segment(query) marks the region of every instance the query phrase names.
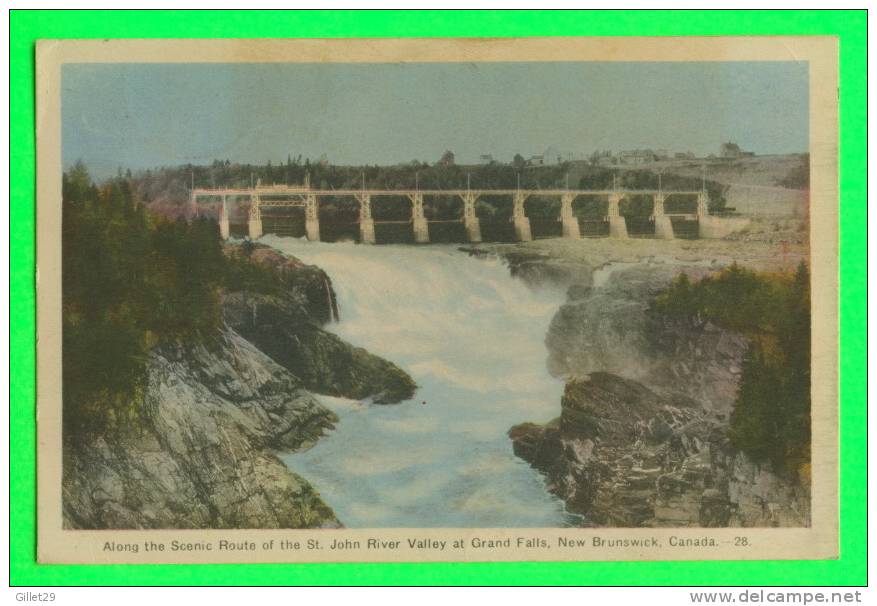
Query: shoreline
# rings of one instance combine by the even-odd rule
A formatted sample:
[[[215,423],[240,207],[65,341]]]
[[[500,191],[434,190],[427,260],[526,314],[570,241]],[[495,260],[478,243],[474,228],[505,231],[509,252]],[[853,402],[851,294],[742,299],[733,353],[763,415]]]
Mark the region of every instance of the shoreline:
[[[560,239],[513,244],[484,244],[464,249],[472,255],[494,254],[506,260],[511,272],[536,288],[548,281],[568,288],[567,302],[559,308],[546,339],[551,374],[564,377],[567,383],[558,418],[543,424],[523,420],[508,431],[516,454],[544,474],[548,490],[565,500],[568,511],[584,515],[584,524],[608,527],[663,526],[697,527],[758,526],[807,527],[810,519],[809,484],[788,483],[728,445],[726,435],[747,342],[738,336],[706,324],[706,331],[667,325],[660,327],[644,315],[650,298],[683,271],[696,280],[737,262],[742,267],[772,272],[792,270],[807,257],[805,246],[765,241],[741,243],[737,240],[699,241],[591,241],[586,245]],[[594,285],[594,277],[603,268],[612,272],[607,283]],[[660,342],[677,344],[662,354],[653,353],[650,349]],[[638,438],[634,441],[616,432],[619,426]],[[614,483],[611,488],[606,485],[607,472]],[[688,378],[664,379],[681,373]]]
[[[263,450],[265,470],[280,462],[293,482],[306,491],[307,498],[324,517],[318,524],[342,525],[309,481],[287,466],[282,455],[309,449],[338,422],[335,413],[314,401],[313,393],[386,403],[410,399],[417,386],[397,365],[350,344],[322,327],[339,317],[331,276],[319,266],[305,264],[293,255],[264,244],[254,247],[252,263],[269,268],[283,288],[296,293],[292,298],[253,291],[223,293],[225,326],[233,332],[232,358],[243,356],[241,346],[254,352],[246,363],[252,365],[274,364],[270,381],[289,374],[302,405],[316,406],[323,419],[311,429],[295,426],[296,420],[283,421],[283,429],[258,430],[244,439],[252,453]],[[742,243],[732,240],[569,240],[553,238],[524,243],[486,243],[462,246],[445,243],[437,246],[473,256],[490,255],[502,259],[513,279],[519,279],[532,288],[566,289],[566,299],[557,308],[545,337],[548,350],[549,374],[569,381],[569,377],[551,363],[553,326],[569,305],[576,305],[594,293],[594,275],[601,270],[624,273],[646,264],[667,276],[697,265],[699,273],[709,273],[735,261],[762,269],[786,268],[804,257],[804,246],[783,246],[783,255],[777,255],[777,244],[769,242]],[[242,405],[215,387],[225,381],[240,382],[251,370],[233,379],[224,368],[227,363],[200,353],[202,362],[179,353],[162,362],[166,377],[180,372],[175,366],[182,362],[192,394],[204,389],[232,407],[220,412],[204,410],[204,414],[238,415],[232,408]],[[201,522],[164,521],[162,527],[212,527],[209,518],[226,519],[222,505],[208,505]],[[158,441],[164,444],[162,415],[190,415],[186,408],[168,408],[161,395],[156,402]],[[140,520],[136,511],[114,514],[117,522],[93,527],[119,528],[163,522]],[[352,383],[345,379],[352,371],[333,364],[341,350],[352,352],[359,378]],[[256,527],[242,518],[234,523],[248,528],[275,525],[258,513]],[[180,472],[189,468],[185,452],[177,450],[174,459]],[[274,418],[273,425],[281,418],[269,410],[277,404],[269,405],[254,418]],[[94,464],[110,455],[94,452],[85,456]],[[75,526],[87,527],[89,516],[77,513]],[[545,477],[547,492],[558,493],[549,475]],[[568,513],[587,516],[587,511],[567,507]],[[530,437],[537,426],[521,418],[522,426],[531,427]],[[112,496],[104,505],[94,504],[98,511],[115,502]],[[316,520],[307,514],[295,513],[293,518]],[[201,500],[210,504],[214,499],[206,492]],[[230,454],[231,460],[238,460],[244,451]],[[519,443],[513,439],[514,451],[520,456]],[[101,491],[114,496],[118,491],[114,488]],[[306,437],[289,439],[305,430]],[[290,354],[290,347],[298,348],[299,354]],[[278,520],[277,526],[295,527]],[[242,245],[233,244],[235,255]],[[232,466],[228,472],[240,478]],[[191,422],[197,427],[204,419]],[[264,419],[257,422],[265,428]],[[218,450],[215,457],[224,457]]]

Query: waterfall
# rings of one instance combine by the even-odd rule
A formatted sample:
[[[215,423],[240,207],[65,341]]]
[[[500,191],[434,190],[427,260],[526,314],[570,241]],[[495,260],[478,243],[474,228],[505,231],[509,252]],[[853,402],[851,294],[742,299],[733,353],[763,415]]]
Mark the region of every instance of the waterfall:
[[[339,319],[339,314],[336,302],[333,298],[331,289],[327,278],[324,277],[323,282],[327,298],[327,307],[329,311],[330,315],[330,320],[337,322]]]
[[[412,401],[386,406],[321,397],[341,417],[337,429],[309,451],[284,456],[286,464],[312,482],[347,527],[558,527],[572,521],[561,502],[547,492],[541,475],[513,455],[507,429],[524,421],[547,421],[559,414],[563,383],[551,377],[546,368],[545,334],[550,321],[564,297],[559,291],[534,292],[512,276],[500,260],[470,257],[451,246],[367,246],[344,243],[332,244],[269,236],[263,242],[325,270],[332,280],[342,319],[329,327],[339,336],[403,367],[420,386]]]

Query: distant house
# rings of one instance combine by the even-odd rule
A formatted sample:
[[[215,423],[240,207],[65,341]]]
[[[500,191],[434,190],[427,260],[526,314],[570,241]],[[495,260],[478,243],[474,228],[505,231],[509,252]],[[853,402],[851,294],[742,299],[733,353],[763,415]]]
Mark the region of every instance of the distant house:
[[[492,154],[481,154],[479,157],[479,164],[486,165],[488,165],[494,162],[494,158],[493,158]]]
[[[726,142],[721,145],[720,150],[719,156],[723,158],[735,158],[740,156],[742,152],[741,148],[736,143],[730,142]]]
[[[642,164],[655,161],[656,155],[654,151],[650,149],[636,149],[634,150],[626,150],[619,152],[618,157],[619,163],[624,164]]]
[[[674,154],[674,158],[677,159],[695,159],[695,154],[689,151],[685,152],[677,152]]]
[[[751,157],[755,155],[754,152],[745,151],[741,149],[739,145],[733,142],[726,142],[721,145],[720,149],[719,158],[732,159],[744,157]]]
[[[545,164],[545,159],[544,155],[532,155],[527,162],[528,165],[533,166],[541,166]]]
[[[543,154],[543,163],[547,165],[551,165],[558,164],[562,163],[564,155],[559,149],[553,146],[549,146]]]

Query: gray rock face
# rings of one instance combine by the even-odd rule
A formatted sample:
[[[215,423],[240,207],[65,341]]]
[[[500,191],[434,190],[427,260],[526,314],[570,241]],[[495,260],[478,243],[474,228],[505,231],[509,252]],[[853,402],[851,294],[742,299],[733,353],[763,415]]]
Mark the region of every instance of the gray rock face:
[[[355,399],[370,398],[378,404],[396,403],[411,398],[417,387],[412,378],[396,365],[365,350],[351,345],[302,316],[294,301],[287,297],[246,293],[228,293],[223,298],[223,308],[226,322],[275,361],[300,379],[304,387],[314,392]]]
[[[223,310],[225,321],[236,331],[301,380],[304,387],[317,393],[354,399],[371,398],[375,403],[384,404],[396,403],[412,398],[418,386],[411,377],[396,365],[361,348],[355,347],[322,328],[325,323],[338,319],[339,312],[330,280],[320,268],[303,264],[272,249],[258,248],[251,253],[250,260],[271,269],[286,286],[280,293],[264,294],[243,291],[224,293]]]
[[[586,524],[618,527],[663,526],[669,527],[806,526],[810,523],[809,487],[790,484],[729,446],[726,435],[747,345],[746,339],[705,322],[672,320],[649,311],[649,301],[683,269],[695,280],[715,269],[700,266],[642,265],[620,266],[602,283],[594,280],[570,287],[567,302],[556,313],[546,337],[549,372],[568,380],[559,418],[543,426],[525,422],[509,430],[516,454],[546,474],[548,489],[566,501],[569,511],[583,514]]]
[[[271,270],[279,284],[283,285],[283,298],[287,303],[287,308],[293,313],[297,321],[307,320],[319,326],[338,319],[339,312],[335,293],[328,275],[319,267],[305,264],[296,258],[285,255],[274,249],[258,245],[249,255],[250,262],[261,265]]]
[[[513,427],[509,433],[516,454],[546,474],[548,489],[566,501],[569,511],[583,514],[587,525],[622,527],[657,527],[800,526],[809,525],[809,493],[803,488],[788,485],[769,471],[760,468],[725,444],[723,418],[701,408],[697,402],[682,394],[660,394],[632,380],[601,372],[568,382],[562,402],[562,416],[544,426],[528,423]]]
[[[556,285],[579,284],[590,285],[592,268],[584,262],[567,262],[562,259],[553,258],[547,255],[534,255],[530,252],[510,252],[505,253],[504,257],[509,265],[510,273],[531,286],[538,287]]]
[[[566,259],[561,256],[556,256],[547,251],[541,251],[525,246],[504,243],[500,252],[486,249],[482,245],[458,247],[460,251],[476,257],[490,257],[498,254],[507,264],[511,275],[521,280],[531,287],[567,287],[571,285],[591,286],[591,276],[594,268],[590,262],[582,259]]]
[[[549,354],[548,367],[552,375],[569,378],[582,377],[592,372],[605,371],[642,382],[657,390],[665,389],[685,394],[709,409],[727,413],[734,402],[746,341],[741,337],[707,323],[675,322],[649,314],[649,300],[679,273],[680,267],[664,266],[640,266],[614,272],[603,288],[571,292],[570,300],[555,314],[546,338]],[[703,268],[691,267],[685,269],[694,278],[707,272]]]
[[[64,443],[63,513],[67,528],[299,528],[340,525],[333,512],[305,480],[290,471],[273,452],[307,449],[338,421],[336,416],[312,397],[309,391],[389,403],[412,397],[416,386],[409,376],[396,366],[321,329],[322,324],[338,319],[338,308],[329,278],[322,270],[261,246],[249,251],[249,261],[270,268],[274,279],[269,294],[241,291],[223,293],[224,329],[200,345],[163,346],[152,351],[137,430],[118,428],[86,441]]]
[[[83,443],[65,444],[63,484],[63,515],[66,528],[301,528],[339,525],[332,511],[304,479],[291,472],[271,451],[306,448],[333,425],[337,417],[302,389],[297,380],[233,331],[226,330],[214,342],[191,349],[168,347],[154,351],[150,364],[142,421],[138,430],[120,431]]]

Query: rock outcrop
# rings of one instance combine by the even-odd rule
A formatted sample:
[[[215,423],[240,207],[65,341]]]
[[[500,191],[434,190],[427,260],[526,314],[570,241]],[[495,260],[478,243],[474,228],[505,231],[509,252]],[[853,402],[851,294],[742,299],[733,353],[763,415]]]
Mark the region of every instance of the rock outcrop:
[[[683,270],[694,280],[717,269],[703,264],[622,263],[598,280],[581,281],[569,287],[567,300],[554,317],[546,337],[549,372],[567,381],[559,418],[543,426],[525,422],[510,429],[515,453],[545,474],[549,490],[564,500],[569,510],[581,514],[586,525],[622,527],[659,526],[675,527],[774,526],[807,526],[810,521],[808,487],[786,481],[732,448],[727,439],[728,420],[736,397],[747,341],[741,336],[700,320],[673,320],[650,310],[650,300]]]
[[[255,248],[249,253],[248,261],[266,268],[270,270],[281,287],[279,290],[288,302],[288,308],[294,312],[295,322],[308,321],[320,325],[339,319],[339,312],[335,293],[328,275],[319,267],[305,264],[297,258],[285,255],[274,249],[259,245],[251,245]]]
[[[66,528],[253,528],[338,526],[338,520],[306,480],[291,472],[272,452],[306,448],[333,426],[337,417],[301,388],[301,382],[236,333],[228,329],[211,341],[195,347],[167,346],[153,351],[138,428],[118,428],[104,435],[65,444],[63,483],[63,515]]]
[[[337,422],[337,417],[310,395],[314,392],[391,403],[412,397],[417,385],[398,367],[323,330],[322,325],[338,318],[337,302],[328,277],[322,270],[258,245],[250,251],[242,271],[251,263],[271,269],[267,276],[256,273],[241,280],[243,287],[223,293],[223,324],[217,334],[199,344],[160,345],[151,352],[147,378],[135,422],[117,424],[102,434],[65,441],[63,464],[63,519],[68,528],[303,528],[341,525],[332,512],[306,480],[290,471],[273,453],[307,449]],[[244,254],[239,248],[228,247],[229,256]],[[247,289],[247,279],[264,281]]]
[[[591,286],[591,276],[594,268],[590,262],[583,260],[573,260],[553,255],[549,252],[537,250],[525,245],[517,244],[504,244],[498,253],[481,245],[459,247],[459,250],[475,257],[486,257],[498,254],[508,266],[511,275],[521,280],[531,287],[566,287],[571,284]]]
[[[389,404],[411,399],[417,387],[413,379],[396,365],[361,348],[353,346],[312,322],[297,320],[295,306],[285,297],[244,293],[228,293],[223,300],[224,315],[227,323],[275,361],[300,379],[305,387],[313,392],[354,399],[369,399],[380,404]]]
[[[379,404],[397,403],[413,396],[417,386],[411,377],[396,365],[361,348],[353,346],[322,328],[322,324],[338,317],[338,309],[329,279],[321,269],[302,264],[271,249],[258,248],[251,255],[251,259],[272,269],[287,286],[281,293],[267,294],[242,291],[225,293],[223,297],[224,318],[228,325],[301,380],[304,387],[316,393],[355,399],[369,399]]]
[[[559,418],[543,426],[525,422],[509,430],[515,453],[545,474],[549,490],[564,500],[570,511],[582,514],[587,525],[622,527],[652,527],[805,526],[809,524],[809,493],[805,488],[787,483],[730,447],[724,437],[726,424],[723,416],[703,409],[697,402],[682,394],[659,394],[637,382],[608,373],[599,372],[567,383]]]
[[[742,358],[747,346],[745,338],[707,323],[673,321],[649,312],[649,301],[683,269],[695,279],[710,270],[704,268],[661,265],[642,265],[616,270],[600,288],[571,287],[568,302],[559,309],[550,326],[546,340],[549,352],[548,367],[553,375],[566,378],[583,377],[592,372],[605,371],[638,381],[658,390],[672,390],[689,396],[706,408],[727,414],[733,404],[740,375]]]

